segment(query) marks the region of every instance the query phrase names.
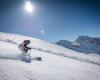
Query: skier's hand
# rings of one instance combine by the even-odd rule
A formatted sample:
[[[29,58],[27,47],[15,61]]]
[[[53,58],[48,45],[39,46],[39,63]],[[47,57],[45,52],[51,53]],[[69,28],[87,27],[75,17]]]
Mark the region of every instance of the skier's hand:
[[[28,48],[31,50],[33,48]]]

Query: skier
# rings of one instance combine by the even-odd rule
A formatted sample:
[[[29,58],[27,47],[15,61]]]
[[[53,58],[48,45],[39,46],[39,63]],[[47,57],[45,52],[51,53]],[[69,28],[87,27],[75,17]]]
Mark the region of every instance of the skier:
[[[27,50],[31,50],[31,48],[27,46],[30,44],[30,40],[24,40],[23,43],[22,43],[18,46],[23,52],[27,53],[29,51]]]
[[[27,55],[24,53],[28,53],[28,50],[31,50],[31,48],[27,46],[30,44],[30,40],[24,40],[23,43],[22,43],[18,46],[20,50],[21,49],[23,53],[22,52],[23,57],[22,60],[30,63],[31,62],[30,53],[30,51],[28,56],[29,56],[28,60],[27,61],[25,56]],[[41,57],[37,57],[33,58],[33,60],[37,60],[41,61]]]

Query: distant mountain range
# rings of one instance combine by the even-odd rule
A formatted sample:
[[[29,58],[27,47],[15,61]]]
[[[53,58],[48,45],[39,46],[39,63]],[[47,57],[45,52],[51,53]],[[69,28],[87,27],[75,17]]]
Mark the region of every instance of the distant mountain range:
[[[80,36],[73,42],[72,42],[65,40],[60,40],[57,42],[55,42],[55,44],[60,45],[67,48],[74,50],[78,52],[90,54],[96,54],[94,53],[99,54],[100,54],[100,37],[94,37],[84,36]]]

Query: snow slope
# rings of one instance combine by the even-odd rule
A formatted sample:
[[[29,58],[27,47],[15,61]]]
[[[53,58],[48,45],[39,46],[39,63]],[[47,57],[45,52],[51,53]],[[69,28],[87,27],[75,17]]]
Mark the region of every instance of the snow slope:
[[[81,54],[71,50],[67,49],[63,47],[52,44],[48,42],[43,41],[38,39],[33,38],[19,35],[13,34],[4,33],[0,33],[0,69],[0,80],[100,80],[100,64],[99,66],[100,60],[100,56],[98,55],[93,55]],[[20,60],[20,59],[22,56],[22,55],[21,51],[17,48],[18,44],[19,44],[25,39],[30,39],[32,43],[31,44],[30,46],[33,48],[31,52],[31,57],[40,56],[43,58],[43,61],[37,61],[33,60],[31,63],[27,63]]]
[[[1,31],[0,36],[0,40],[4,42],[8,42],[14,44],[18,44],[16,46],[20,45],[19,44],[23,42],[23,40],[28,39],[32,40],[31,41],[31,42],[30,46],[34,49],[39,50],[44,52],[48,52],[52,54],[55,54],[67,57],[74,59],[81,60],[81,61],[90,62],[95,64],[99,64],[100,66],[100,55],[94,54],[84,54],[86,53],[82,54],[84,53],[81,54],[75,51],[68,49],[64,48],[64,47],[52,44],[50,42],[46,42],[42,40],[30,37],[23,36],[15,34],[6,33],[2,33]]]

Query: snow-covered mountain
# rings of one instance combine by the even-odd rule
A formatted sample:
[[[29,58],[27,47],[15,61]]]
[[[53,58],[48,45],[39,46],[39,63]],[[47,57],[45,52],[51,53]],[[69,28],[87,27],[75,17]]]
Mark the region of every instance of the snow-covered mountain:
[[[89,55],[84,53],[85,54],[80,54],[80,53],[63,47],[61,46],[56,45],[42,40],[30,37],[14,34],[6,33],[2,33],[1,31],[0,36],[0,80],[100,80],[100,55],[94,54]],[[22,54],[20,50],[18,49],[18,45],[24,40],[27,39],[31,40],[31,44],[29,46],[33,48],[31,51],[31,57],[41,56],[43,60],[41,61],[36,61],[34,60],[30,63],[28,63],[21,61]]]
[[[96,54],[94,53],[99,54],[100,54],[100,38],[94,38],[87,36],[80,36],[74,41],[76,42],[72,42],[65,40],[61,40],[55,43],[58,45],[60,45],[73,50],[83,53],[94,54],[92,53]]]

